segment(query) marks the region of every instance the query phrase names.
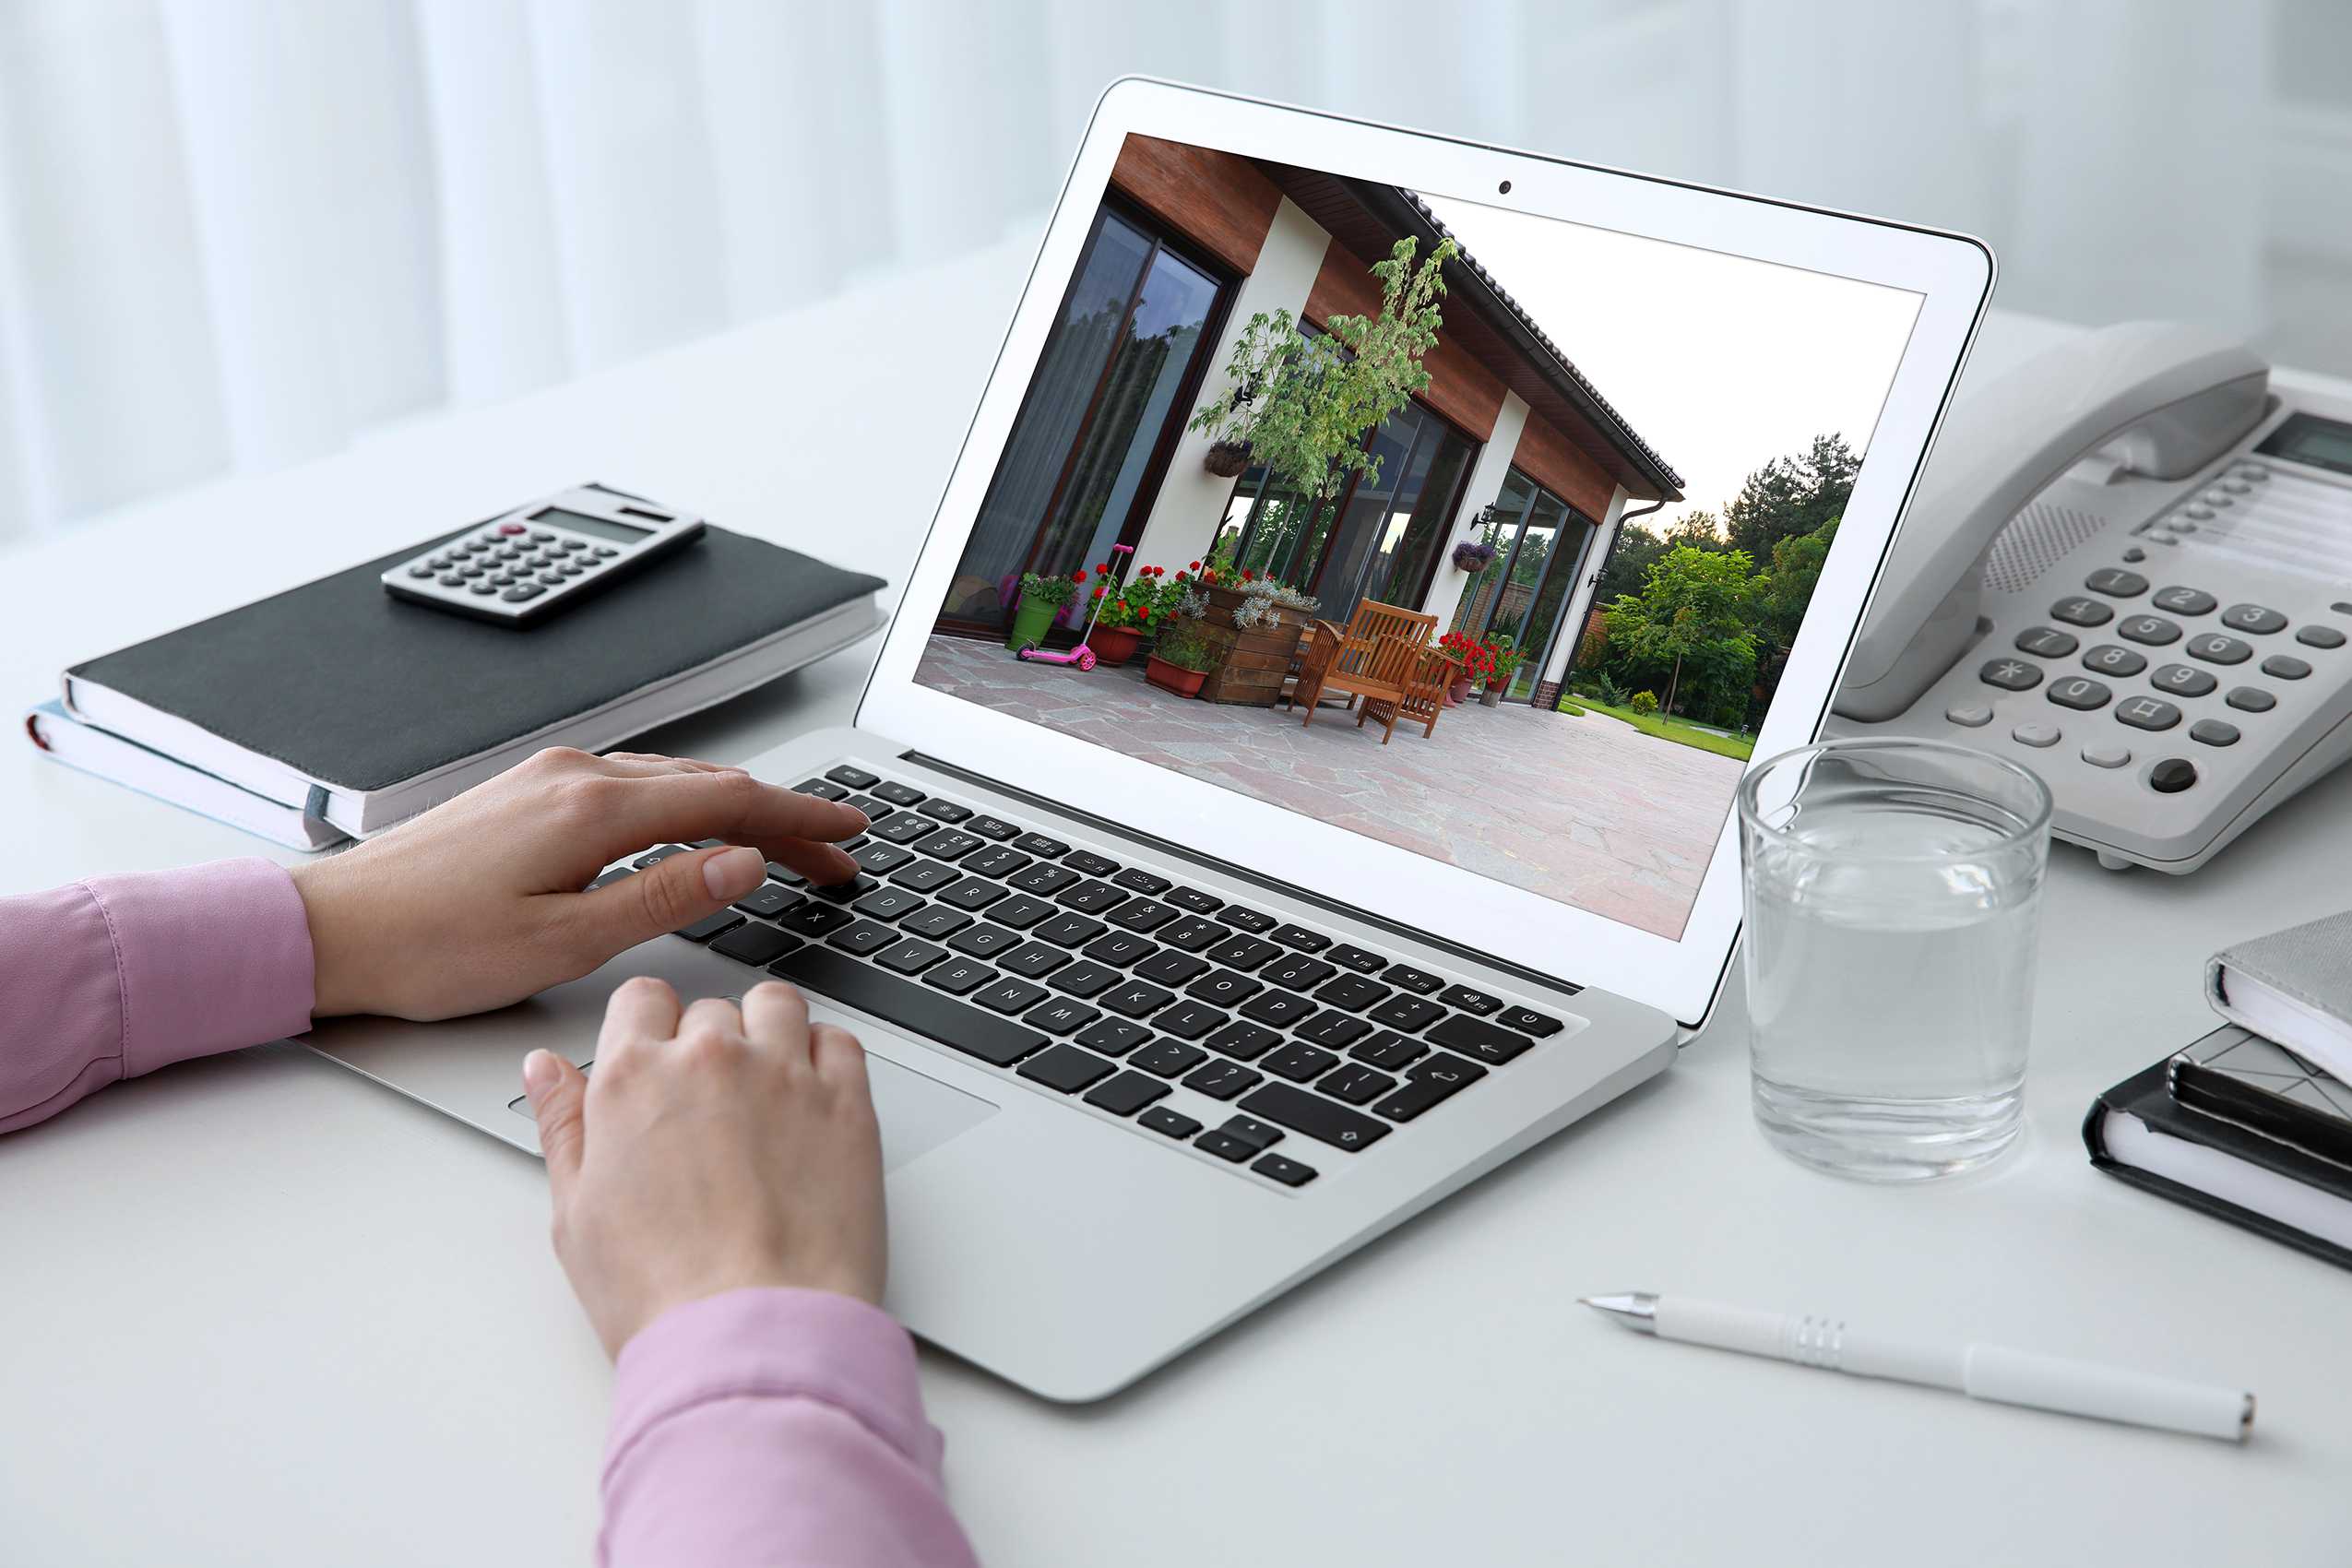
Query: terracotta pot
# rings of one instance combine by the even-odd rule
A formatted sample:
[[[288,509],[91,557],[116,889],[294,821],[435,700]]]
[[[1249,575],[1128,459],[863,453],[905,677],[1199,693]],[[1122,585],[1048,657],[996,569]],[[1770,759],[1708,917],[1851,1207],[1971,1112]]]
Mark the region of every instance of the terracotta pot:
[[[1206,679],[1206,672],[1190,671],[1166,661],[1153,654],[1147,660],[1146,672],[1148,683],[1181,697],[1196,698],[1203,682]]]
[[[1249,466],[1252,453],[1252,443],[1220,440],[1214,443],[1204,459],[1204,467],[1208,473],[1220,478],[1235,478],[1243,473]]]
[[[1449,706],[1456,706],[1468,699],[1472,686],[1472,680],[1466,676],[1454,682],[1449,687],[1446,695]]]
[[[1106,627],[1096,625],[1087,638],[1087,644],[1093,648],[1099,665],[1114,668],[1123,666],[1134,652],[1141,640],[1141,633],[1131,627]]]

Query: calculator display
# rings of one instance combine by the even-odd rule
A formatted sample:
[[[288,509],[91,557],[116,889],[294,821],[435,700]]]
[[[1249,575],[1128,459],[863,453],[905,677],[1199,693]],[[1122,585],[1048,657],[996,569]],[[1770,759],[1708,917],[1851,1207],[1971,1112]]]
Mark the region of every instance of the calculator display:
[[[625,543],[632,543],[649,536],[652,531],[556,507],[551,507],[533,515],[532,520],[549,523],[568,529]]]

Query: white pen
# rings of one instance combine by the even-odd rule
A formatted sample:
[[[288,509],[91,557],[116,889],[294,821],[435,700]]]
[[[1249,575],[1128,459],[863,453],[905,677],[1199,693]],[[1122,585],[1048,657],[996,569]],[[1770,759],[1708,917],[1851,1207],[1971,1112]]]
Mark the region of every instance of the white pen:
[[[2254,1418],[2253,1394],[1982,1344],[1938,1344],[1856,1330],[1836,1320],[1788,1316],[1643,1292],[1579,1299],[1629,1327],[1664,1338],[1793,1361],[1802,1365],[1953,1390],[1978,1398],[2234,1441],[2242,1441]]]

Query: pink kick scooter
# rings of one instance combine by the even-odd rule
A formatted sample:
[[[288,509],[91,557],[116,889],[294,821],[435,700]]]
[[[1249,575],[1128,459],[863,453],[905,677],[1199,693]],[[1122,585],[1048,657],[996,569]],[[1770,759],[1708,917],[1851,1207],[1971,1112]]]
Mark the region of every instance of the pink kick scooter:
[[[1016,652],[1016,659],[1028,661],[1040,661],[1075,666],[1083,672],[1093,670],[1097,662],[1094,651],[1086,642],[1104,603],[1113,595],[1107,584],[1102,598],[1098,600],[1077,646],[1065,654],[1039,650],[1034,643],[1025,643]],[[1113,555],[1133,554],[1133,547],[1121,544],[1111,547]]]

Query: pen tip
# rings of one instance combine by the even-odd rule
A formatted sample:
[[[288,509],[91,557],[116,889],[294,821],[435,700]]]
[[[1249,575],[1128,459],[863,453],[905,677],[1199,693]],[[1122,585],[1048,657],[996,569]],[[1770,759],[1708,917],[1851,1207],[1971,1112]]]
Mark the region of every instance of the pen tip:
[[[1658,1299],[1655,1293],[1631,1292],[1582,1298],[1577,1298],[1579,1302],[1602,1313],[1629,1327],[1646,1332],[1654,1332],[1654,1320]]]

